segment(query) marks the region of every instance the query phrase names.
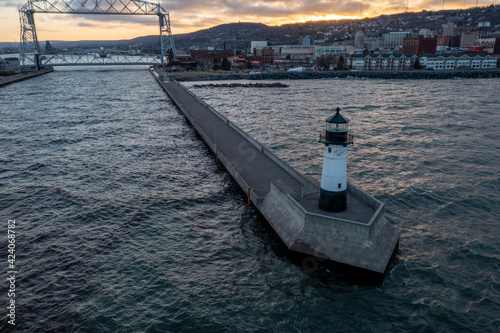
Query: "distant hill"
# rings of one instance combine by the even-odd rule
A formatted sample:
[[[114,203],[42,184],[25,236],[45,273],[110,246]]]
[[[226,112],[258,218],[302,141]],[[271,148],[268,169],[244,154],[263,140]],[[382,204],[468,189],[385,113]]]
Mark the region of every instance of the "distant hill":
[[[480,7],[458,10],[427,11],[403,13],[353,20],[334,20],[314,21],[302,23],[287,24],[280,26],[269,26],[259,23],[235,23],[225,24],[187,34],[174,34],[175,45],[178,50],[187,50],[190,46],[207,47],[230,47],[234,49],[242,49],[249,48],[251,41],[267,41],[269,45],[294,45],[299,44],[302,38],[308,36],[320,41],[324,39],[324,44],[330,45],[333,43],[353,39],[356,31],[360,30],[364,31],[367,37],[378,37],[387,32],[411,30],[417,32],[423,28],[439,31],[442,24],[453,22],[459,31],[473,30],[479,22],[489,21],[493,31],[500,31],[500,5],[492,5],[485,7]],[[54,46],[69,48],[80,47],[84,48],[105,47],[113,47],[126,48],[129,44],[142,43],[143,47],[159,48],[159,37],[155,35],[135,38],[130,40],[106,41],[78,41],[74,42],[58,41],[52,41]],[[0,43],[0,47],[17,47],[18,43]],[[171,28],[175,33],[175,25]]]
[[[268,45],[292,45],[299,44],[302,38],[309,36],[317,40],[329,39],[324,42],[330,45],[335,42],[353,39],[356,31],[361,30],[369,37],[377,37],[392,31],[402,31],[411,30],[417,33],[422,27],[435,31],[440,31],[441,25],[452,21],[457,27],[457,31],[465,31],[474,29],[480,21],[489,21],[494,30],[500,31],[500,5],[492,5],[487,7],[480,7],[463,10],[452,10],[412,12],[389,15],[382,15],[377,17],[354,20],[328,20],[289,24],[273,27],[255,23],[238,23],[226,24],[188,34],[174,36],[176,46],[180,49],[185,49],[191,46],[223,46],[224,42],[235,49],[248,48],[251,41],[261,40],[268,41]]]

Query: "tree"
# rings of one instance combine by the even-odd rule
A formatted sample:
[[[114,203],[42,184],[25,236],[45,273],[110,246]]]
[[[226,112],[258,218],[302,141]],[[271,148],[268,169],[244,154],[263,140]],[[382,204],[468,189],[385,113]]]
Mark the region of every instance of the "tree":
[[[322,67],[328,68],[330,64],[330,62],[327,56],[328,55],[321,55],[319,59],[318,64],[321,68]]]
[[[170,48],[167,53],[167,57],[168,63],[169,65],[173,65],[174,59],[175,57],[172,49]]]
[[[416,70],[418,70],[422,69],[422,66],[421,66],[419,58],[416,58],[414,64],[413,68]]]
[[[231,70],[231,65],[230,61],[226,58],[223,58],[221,66],[221,69],[224,70],[228,71]]]
[[[345,66],[344,63],[344,56],[342,55],[338,58],[337,65],[337,69],[342,70],[343,70]]]
[[[221,67],[220,60],[216,58],[214,58],[213,63],[213,70],[217,70],[221,69]]]
[[[333,65],[336,64],[337,60],[337,56],[333,54],[326,54],[321,56],[319,59],[318,64],[320,67],[328,68],[327,69],[333,64]]]

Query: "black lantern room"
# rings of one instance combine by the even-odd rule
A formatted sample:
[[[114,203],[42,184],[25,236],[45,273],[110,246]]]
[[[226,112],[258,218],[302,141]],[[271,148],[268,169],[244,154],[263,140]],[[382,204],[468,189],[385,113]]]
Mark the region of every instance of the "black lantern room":
[[[349,120],[344,117],[340,114],[340,108],[337,107],[336,114],[326,119],[326,129],[321,133],[319,142],[325,143],[327,145],[331,144],[334,145],[343,145],[352,144],[353,140],[352,135],[349,135],[348,130],[348,124]]]

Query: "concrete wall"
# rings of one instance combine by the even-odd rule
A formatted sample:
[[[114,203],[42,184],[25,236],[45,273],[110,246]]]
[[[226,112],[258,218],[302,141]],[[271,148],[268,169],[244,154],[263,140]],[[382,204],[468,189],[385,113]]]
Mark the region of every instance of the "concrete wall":
[[[378,272],[383,273],[399,238],[399,233],[380,215],[375,219],[370,224],[366,224],[309,213],[298,203],[292,189],[280,180],[272,182],[270,191],[258,208],[289,249],[317,257],[331,260]]]
[[[298,207],[296,203],[291,200],[291,196],[295,193],[290,187],[280,180],[271,182],[271,189],[264,199],[258,207],[259,210],[277,233],[288,248],[291,248],[299,237],[305,225],[305,212]]]
[[[371,196],[367,193],[351,183],[348,183],[348,191],[354,196],[364,203],[375,209],[378,209],[383,203]]]
[[[310,180],[306,178],[287,163],[281,159],[259,142],[242,130],[235,124],[231,122],[217,111],[181,84],[178,84],[186,91],[195,98],[212,112],[219,117],[222,121],[227,122],[228,125],[268,157],[285,170],[301,183],[303,186],[303,191],[300,195],[308,194],[318,192],[320,188],[316,188],[314,184],[312,184]],[[212,143],[212,149],[214,152],[214,143],[210,139],[206,142]]]

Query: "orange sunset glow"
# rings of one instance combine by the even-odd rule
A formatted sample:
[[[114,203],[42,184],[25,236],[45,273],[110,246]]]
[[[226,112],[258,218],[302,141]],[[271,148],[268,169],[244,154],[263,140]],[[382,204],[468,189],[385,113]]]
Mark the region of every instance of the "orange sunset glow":
[[[311,1],[300,0],[286,1],[274,0],[251,2],[238,0],[228,1],[209,1],[193,0],[188,2],[161,1],[162,7],[170,11],[171,27],[173,35],[197,31],[226,23],[243,22],[255,22],[273,26],[299,22],[327,20],[355,19],[403,12],[407,10],[415,12],[423,10],[457,9],[475,6],[477,2],[431,0],[409,1],[377,1],[373,2],[361,1],[344,2],[336,0],[332,1],[315,0]],[[158,18],[153,16],[70,15],[56,14],[37,14],[35,16],[39,40],[102,40],[129,39],[142,36],[158,34]],[[25,4],[27,0],[13,0],[0,3],[0,42],[19,42],[19,18],[18,9]],[[477,3],[482,6],[487,3]]]

